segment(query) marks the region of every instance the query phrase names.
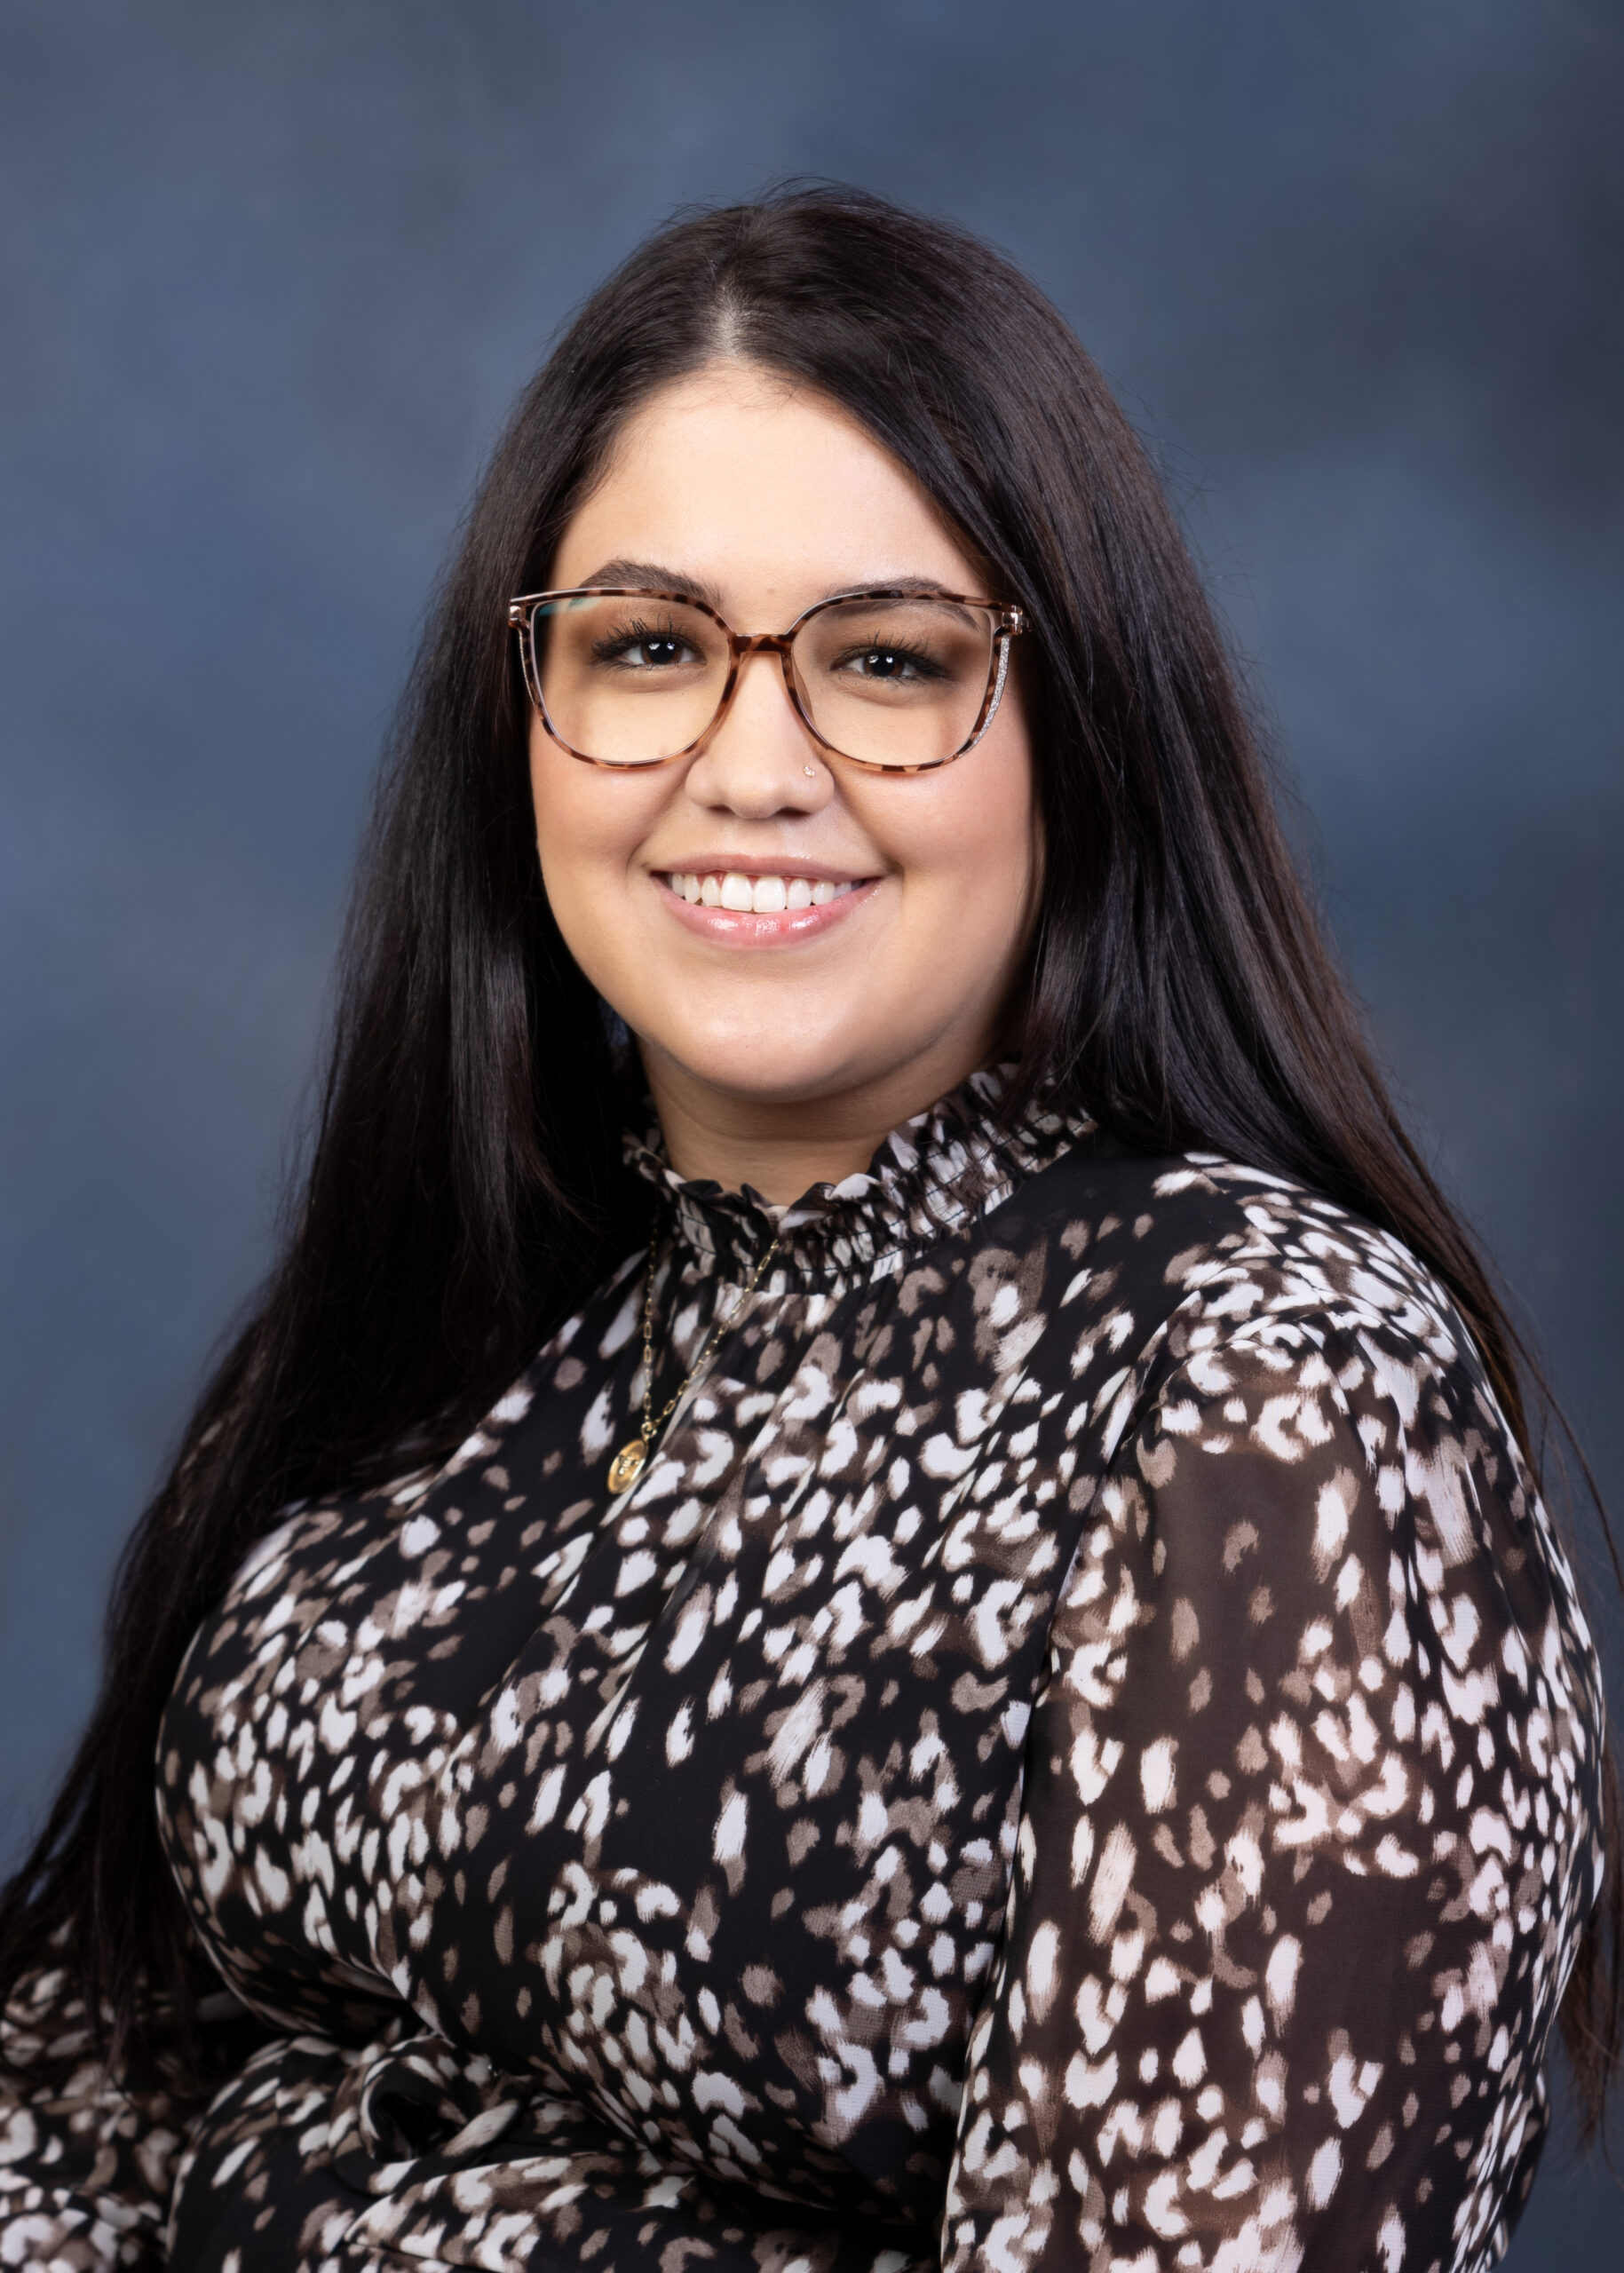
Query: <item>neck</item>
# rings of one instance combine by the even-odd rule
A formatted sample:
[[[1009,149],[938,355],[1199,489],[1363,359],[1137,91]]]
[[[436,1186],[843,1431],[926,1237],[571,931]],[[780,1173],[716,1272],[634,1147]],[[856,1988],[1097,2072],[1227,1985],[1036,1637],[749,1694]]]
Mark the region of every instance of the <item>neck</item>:
[[[938,1063],[935,1054],[826,1097],[769,1101],[713,1087],[645,1043],[642,1057],[671,1166],[684,1180],[708,1179],[735,1192],[748,1184],[772,1204],[790,1204],[818,1183],[836,1183],[867,1169],[881,1143],[898,1124],[929,1108],[988,1059],[986,1050]]]

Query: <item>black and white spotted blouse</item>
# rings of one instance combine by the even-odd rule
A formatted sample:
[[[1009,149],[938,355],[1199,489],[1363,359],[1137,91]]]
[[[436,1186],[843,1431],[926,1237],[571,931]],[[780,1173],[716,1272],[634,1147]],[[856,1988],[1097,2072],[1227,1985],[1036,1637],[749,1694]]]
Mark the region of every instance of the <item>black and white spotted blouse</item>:
[[[676,1382],[777,1227],[781,1250],[630,1493],[611,1498],[606,1471],[639,1414],[641,1257],[631,1256],[441,1470],[390,1492],[304,1507],[259,1545],[195,1640],[167,1712],[156,1775],[163,1841],[218,1987],[218,2087],[208,2103],[61,2066],[81,2016],[49,1974],[14,2001],[0,2051],[0,2267],[257,2269],[590,2268],[614,2273],[901,2273],[912,2268],[1147,2273],[1468,2273],[1501,2253],[1541,2147],[1546,2036],[1599,1875],[1599,1674],[1569,1573],[1457,1316],[1403,1247],[1298,1188],[1221,1160],[1131,1158],[1042,1113],[1000,1134],[992,1075],[891,1136],[870,1171],[781,1211],[639,1161],[668,1199],[661,1382]]]

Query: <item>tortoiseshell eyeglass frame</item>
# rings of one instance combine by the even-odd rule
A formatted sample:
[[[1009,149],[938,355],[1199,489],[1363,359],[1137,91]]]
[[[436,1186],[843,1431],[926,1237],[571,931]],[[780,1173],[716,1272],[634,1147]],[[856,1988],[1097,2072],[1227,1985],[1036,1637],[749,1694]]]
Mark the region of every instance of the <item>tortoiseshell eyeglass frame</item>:
[[[699,754],[724,720],[736,694],[744,660],[752,653],[778,654],[788,699],[805,730],[824,751],[845,764],[874,774],[914,774],[939,769],[970,752],[984,736],[996,714],[1007,680],[1011,640],[1026,629],[1026,615],[1019,606],[963,595],[898,588],[856,590],[832,595],[804,611],[782,634],[741,635],[734,632],[715,608],[691,593],[638,587],[594,586],[555,590],[513,598],[508,605],[508,622],[519,636],[527,690],[547,733],[568,755],[586,764],[617,772],[644,771]],[[792,642],[808,622],[830,608],[855,601],[877,603],[911,599],[939,601],[988,614],[994,620],[987,683],[971,733],[958,748],[939,759],[903,765],[855,757],[828,741],[814,723],[798,685],[793,663]],[[729,667],[716,712],[701,733],[683,748],[657,758],[622,761],[602,759],[575,748],[561,735],[548,713],[542,688],[535,632],[536,612],[545,604],[587,597],[659,600],[699,611],[714,622],[728,644]]]

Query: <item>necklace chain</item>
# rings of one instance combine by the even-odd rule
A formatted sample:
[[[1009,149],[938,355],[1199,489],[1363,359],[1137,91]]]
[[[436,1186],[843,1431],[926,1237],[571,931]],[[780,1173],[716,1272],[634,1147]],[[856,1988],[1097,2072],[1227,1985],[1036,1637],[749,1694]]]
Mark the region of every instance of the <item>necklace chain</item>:
[[[645,1382],[642,1416],[638,1435],[621,1448],[611,1463],[608,1479],[611,1491],[617,1494],[633,1485],[642,1474],[659,1434],[721,1338],[754,1293],[780,1243],[775,1234],[725,1315],[713,1325],[700,1350],[674,1392],[656,1415],[652,1409],[654,1373],[653,1342],[657,1241],[651,1241],[643,1306],[642,1332]]]

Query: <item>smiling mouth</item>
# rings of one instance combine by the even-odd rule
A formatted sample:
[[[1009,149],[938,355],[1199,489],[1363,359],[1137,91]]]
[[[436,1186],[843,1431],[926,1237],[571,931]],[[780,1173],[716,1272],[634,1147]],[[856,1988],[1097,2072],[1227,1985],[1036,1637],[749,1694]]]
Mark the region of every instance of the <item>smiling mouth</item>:
[[[710,870],[703,872],[666,872],[661,878],[666,888],[690,905],[742,914],[780,914],[827,906],[851,894],[873,878],[835,880],[772,873]]]

